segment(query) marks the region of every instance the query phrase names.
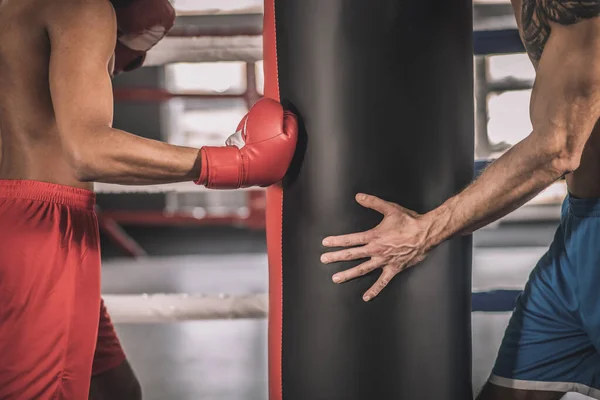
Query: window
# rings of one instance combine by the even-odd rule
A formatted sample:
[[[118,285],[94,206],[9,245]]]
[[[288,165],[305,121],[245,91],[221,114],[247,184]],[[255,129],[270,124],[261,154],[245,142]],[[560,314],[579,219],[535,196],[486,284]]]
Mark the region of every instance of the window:
[[[237,125],[247,112],[246,105],[242,102],[233,102],[230,106],[224,109],[212,109],[187,111],[181,116],[182,120],[182,127],[185,137],[185,145],[190,147],[213,146],[220,146],[224,145],[226,139],[235,132]]]
[[[178,106],[171,107],[172,112],[176,114],[174,118],[178,120],[177,127],[178,132],[172,132],[171,137],[177,140],[177,144],[194,147],[199,147],[205,145],[223,145],[227,137],[234,133],[238,123],[247,112],[247,106],[243,97],[247,89],[246,74],[247,63],[243,62],[212,62],[208,63],[180,63],[167,66],[167,79],[169,90],[175,93],[198,95],[180,99]]]
[[[531,90],[523,90],[521,91],[512,91],[500,93],[493,93],[488,96],[488,137],[492,143],[497,143],[504,142],[513,145],[525,138],[530,133],[532,128],[529,116],[529,102],[531,94]]]
[[[509,55],[492,56],[488,57],[488,63],[489,79],[496,80],[504,79],[508,78],[528,80],[533,80],[535,77],[535,71],[529,57],[525,54],[513,54]]]
[[[264,65],[263,61],[260,61],[255,64],[256,66],[255,72],[256,76],[257,92],[261,95],[265,94],[264,93]]]
[[[242,94],[246,89],[246,64],[243,62],[214,62],[210,63],[180,63],[168,65],[167,70],[169,86],[170,91],[178,93],[233,94]]]
[[[262,13],[263,7],[263,0],[229,0],[225,1],[221,0],[171,0],[179,15],[180,14],[197,15],[203,14],[232,13],[239,13],[243,12],[248,13]]]

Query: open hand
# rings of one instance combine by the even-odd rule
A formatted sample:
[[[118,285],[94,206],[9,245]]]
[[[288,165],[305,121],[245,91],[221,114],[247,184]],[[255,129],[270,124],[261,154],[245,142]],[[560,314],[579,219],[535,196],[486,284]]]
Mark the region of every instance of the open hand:
[[[369,301],[379,294],[387,285],[393,277],[401,271],[424,260],[427,254],[426,243],[429,226],[420,215],[413,211],[404,208],[394,203],[388,202],[374,196],[359,193],[356,197],[357,202],[366,208],[370,208],[383,214],[383,219],[377,226],[364,232],[328,237],[323,240],[323,245],[327,247],[346,247],[346,249],[322,254],[321,261],[326,264],[368,258],[370,259],[357,266],[333,275],[333,282],[340,283],[365,275],[379,267],[383,270],[377,282],[363,295],[363,301]]]

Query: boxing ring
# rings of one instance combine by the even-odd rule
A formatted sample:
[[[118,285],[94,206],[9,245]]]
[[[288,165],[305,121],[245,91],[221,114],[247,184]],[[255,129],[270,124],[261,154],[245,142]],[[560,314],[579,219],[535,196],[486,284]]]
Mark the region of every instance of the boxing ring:
[[[163,270],[167,264],[183,269],[196,268],[210,276],[218,277],[224,274],[210,265],[234,264],[226,272],[252,283],[243,290],[225,283],[220,287],[232,289],[217,292],[207,286],[179,282],[169,286],[166,270],[159,274],[162,280],[156,287],[171,288],[178,291],[150,292],[137,292],[130,287],[115,288],[103,295],[114,321],[118,323],[160,323],[201,320],[246,319],[266,319],[269,313],[267,256],[260,255],[227,256],[230,261],[212,257],[181,259],[148,258],[142,247],[130,238],[118,225],[234,225],[263,230],[267,220],[267,191],[263,189],[245,189],[236,192],[247,200],[245,206],[236,211],[214,215],[206,210],[184,210],[140,211],[109,209],[98,210],[101,230],[133,260],[106,261],[103,274],[115,274],[112,269],[126,268],[142,277],[146,268]],[[203,93],[177,93],[164,88],[133,87],[115,87],[115,101],[119,103],[168,103],[173,101],[188,100],[217,101],[221,99],[237,99],[249,106],[266,93],[253,71],[263,59],[262,18],[255,13],[226,27],[212,26],[199,26],[196,17],[182,15],[167,38],[149,53],[146,66],[160,66],[173,63],[192,62],[243,61],[246,65],[246,89],[243,93],[227,94]],[[472,39],[474,55],[506,54],[524,51],[515,28],[496,27],[493,22],[488,21],[480,26],[475,25]],[[525,280],[520,270],[513,282],[505,282],[501,288],[478,285],[475,276],[472,297],[474,312],[509,311],[520,288],[518,282]],[[116,185],[96,184],[95,191],[102,195],[130,193],[175,193],[179,194],[194,193],[210,195],[211,191],[189,183],[143,187],[127,187]],[[542,210],[536,218],[555,218],[559,211],[555,201],[560,195],[560,189]],[[463,398],[471,383],[460,388],[443,389],[451,399]],[[488,252],[474,257],[474,266],[489,264],[494,256]],[[271,390],[271,399],[294,398],[295,394],[284,394],[276,388]],[[477,160],[474,177],[490,160]],[[526,218],[527,207],[506,218]],[[505,91],[510,87],[492,85],[487,90]],[[292,341],[288,333],[283,332],[283,336],[271,340]],[[300,274],[295,278],[308,282],[315,278]],[[464,186],[466,177],[463,169],[458,186]],[[311,306],[309,301],[300,306],[304,314]],[[539,255],[535,252],[525,255],[534,261]],[[295,364],[296,368],[306,364],[306,359]],[[290,33],[286,40],[299,40]],[[465,356],[457,356],[466,367]],[[398,393],[402,393],[402,388],[388,389]],[[294,353],[292,359],[296,360],[302,355]],[[282,374],[280,364],[278,371],[270,373]],[[301,321],[297,320],[293,326],[298,327]],[[297,226],[302,226],[302,221],[296,221]],[[303,12],[294,8],[294,14]],[[538,199],[532,207],[541,204]],[[527,87],[525,83],[514,87]],[[267,14],[267,24],[272,23]],[[273,8],[273,2],[266,3]]]

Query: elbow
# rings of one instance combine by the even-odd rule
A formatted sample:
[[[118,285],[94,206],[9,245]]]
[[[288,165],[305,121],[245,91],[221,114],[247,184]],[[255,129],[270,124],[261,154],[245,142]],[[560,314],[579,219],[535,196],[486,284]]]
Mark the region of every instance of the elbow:
[[[96,180],[95,177],[96,175],[94,166],[89,157],[86,156],[86,151],[83,149],[74,149],[69,152],[68,157],[75,179],[80,182],[92,182]]]
[[[581,163],[581,159],[582,155],[581,152],[575,151],[572,152],[568,151],[558,156],[553,159],[552,165],[552,169],[556,171],[560,178],[575,171],[578,169]]]
[[[89,161],[82,158],[74,159],[73,158],[72,165],[75,179],[80,182],[94,182],[98,180],[97,177],[98,175],[95,171],[94,167]]]
[[[97,163],[94,156],[93,144],[88,141],[74,139],[76,140],[70,140],[66,147],[65,152],[75,179],[80,182],[94,182],[98,176],[97,172]]]
[[[550,163],[550,169],[560,177],[564,176],[577,170],[581,163],[585,142],[581,143],[581,141],[566,137],[559,137],[558,140],[553,140],[554,144],[552,144],[546,148],[546,153],[549,157]]]
[[[582,79],[577,86],[567,91],[567,96],[569,107],[561,118],[549,118],[551,122],[546,133],[543,147],[551,157],[552,169],[560,173],[561,177],[575,171],[580,167],[585,147],[600,117],[600,99],[598,95],[600,91],[600,80]]]

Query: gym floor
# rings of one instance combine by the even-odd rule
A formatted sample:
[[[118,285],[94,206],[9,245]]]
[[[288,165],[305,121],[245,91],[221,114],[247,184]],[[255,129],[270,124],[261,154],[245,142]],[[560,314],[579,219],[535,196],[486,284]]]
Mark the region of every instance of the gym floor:
[[[140,379],[146,400],[267,400],[267,325],[265,319],[242,319],[161,323],[117,324],[117,329],[129,358]],[[131,233],[154,254],[143,260],[134,260],[118,257],[110,245],[105,246],[105,259],[103,269],[103,294],[177,293],[232,294],[253,294],[267,291],[267,263],[263,233],[259,232],[248,232],[231,228],[184,231],[180,229],[168,233],[163,230],[140,229]],[[521,289],[537,260],[545,251],[552,237],[555,224],[538,224],[487,230],[476,234],[473,262],[473,292],[497,289]],[[511,312],[473,312],[473,385],[477,390],[485,381],[493,363]],[[571,400],[587,398],[577,394],[569,394],[566,399]]]

